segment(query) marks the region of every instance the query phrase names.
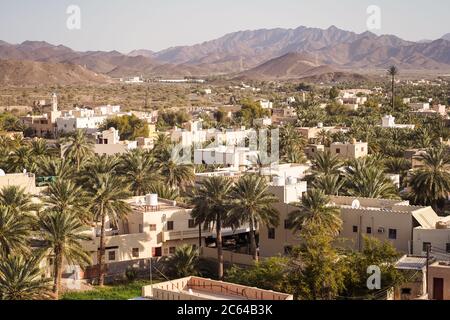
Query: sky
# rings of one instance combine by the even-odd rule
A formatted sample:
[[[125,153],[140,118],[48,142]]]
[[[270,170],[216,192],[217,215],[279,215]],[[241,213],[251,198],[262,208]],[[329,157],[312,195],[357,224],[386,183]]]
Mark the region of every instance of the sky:
[[[394,34],[406,40],[436,39],[450,32],[450,0],[259,0],[0,0],[0,39],[12,43],[20,43],[26,40],[46,41],[56,45],[62,44],[79,51],[96,50],[108,51],[115,50],[125,53],[135,49],[147,49],[157,51],[174,46],[195,44],[220,37],[228,33],[243,30],[278,28],[294,28],[301,26],[324,28],[334,25],[342,29],[360,33],[367,31],[368,7],[374,4],[380,8],[380,30],[369,30],[378,34]],[[74,15],[66,13],[70,5],[76,5],[80,10],[80,28],[71,29],[67,28],[67,20],[74,23]]]

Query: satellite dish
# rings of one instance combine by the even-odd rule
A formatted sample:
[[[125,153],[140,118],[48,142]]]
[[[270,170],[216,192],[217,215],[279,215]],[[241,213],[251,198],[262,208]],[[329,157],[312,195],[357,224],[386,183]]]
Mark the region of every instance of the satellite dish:
[[[6,174],[4,170],[0,169],[0,176],[6,176]]]
[[[352,202],[352,209],[359,209],[360,207],[360,201],[356,199]]]

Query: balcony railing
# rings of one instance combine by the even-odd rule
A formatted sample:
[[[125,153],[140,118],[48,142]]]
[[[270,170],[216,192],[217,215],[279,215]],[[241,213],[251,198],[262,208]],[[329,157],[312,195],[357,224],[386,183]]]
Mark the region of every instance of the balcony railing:
[[[163,242],[171,240],[180,240],[193,238],[197,238],[199,233],[197,229],[193,229],[191,230],[171,231],[166,231],[162,233],[163,238],[162,239]],[[208,231],[202,231],[202,237],[207,236],[210,234]]]

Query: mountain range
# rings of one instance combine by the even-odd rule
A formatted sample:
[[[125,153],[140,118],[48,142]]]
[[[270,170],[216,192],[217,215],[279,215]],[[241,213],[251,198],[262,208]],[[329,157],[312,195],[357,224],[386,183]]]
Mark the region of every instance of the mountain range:
[[[265,29],[234,32],[217,39],[190,46],[181,46],[169,48],[158,52],[144,49],[135,50],[127,54],[116,51],[95,51],[79,52],[62,45],[54,45],[41,41],[26,41],[20,44],[10,44],[0,40],[0,59],[8,60],[11,69],[13,64],[17,64],[16,70],[26,67],[30,68],[31,62],[46,63],[33,69],[45,70],[50,69],[52,65],[59,69],[67,68],[73,72],[81,72],[90,79],[96,74],[103,74],[106,82],[109,77],[118,77],[138,75],[169,77],[200,76],[220,74],[238,78],[265,79],[294,79],[331,74],[354,73],[358,70],[362,70],[366,73],[384,69],[393,64],[404,70],[414,70],[438,72],[448,72],[450,68],[450,34],[445,35],[439,40],[414,42],[405,40],[393,35],[376,35],[370,32],[358,33],[342,30],[334,26],[327,29],[311,28],[301,26],[295,29]],[[81,70],[74,70],[73,65],[83,66]],[[28,61],[28,64],[18,64],[18,61]],[[88,77],[86,71],[94,72]]]

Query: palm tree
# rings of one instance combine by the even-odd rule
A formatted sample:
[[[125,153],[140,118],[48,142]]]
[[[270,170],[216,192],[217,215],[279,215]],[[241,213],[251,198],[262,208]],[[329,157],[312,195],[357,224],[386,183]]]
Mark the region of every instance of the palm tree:
[[[27,193],[24,189],[18,186],[13,185],[11,186],[6,186],[0,189],[0,205],[2,205],[9,208],[18,215],[23,213],[27,214],[38,209],[40,205],[33,204],[31,199],[31,195]]]
[[[83,189],[70,180],[59,179],[49,185],[47,189],[43,193],[42,202],[43,200],[48,210],[64,213],[74,213],[81,221],[88,221],[88,211],[86,207],[87,199],[86,194]]]
[[[167,160],[171,155],[171,150],[173,146],[170,136],[164,133],[159,133],[155,142],[154,143],[154,147],[152,150],[152,152],[155,158],[161,161]]]
[[[398,74],[399,72],[398,68],[394,65],[393,65],[389,67],[387,71],[389,76],[391,76],[392,82],[392,99],[391,97],[392,109],[394,112],[395,108],[395,78]]]
[[[30,220],[25,216],[17,214],[17,211],[7,207],[0,205],[0,257],[5,257],[12,252],[28,252],[28,242],[30,234]]]
[[[280,155],[282,159],[288,162],[294,163],[301,163],[305,161],[305,157],[303,152],[303,148],[306,144],[305,138],[300,134],[295,129],[292,125],[286,125],[281,128],[280,133]]]
[[[333,195],[337,196],[342,188],[344,184],[344,180],[338,175],[324,175],[316,178],[313,182],[313,187],[320,190],[323,190],[326,195]]]
[[[340,173],[340,169],[342,165],[341,161],[337,155],[333,155],[329,150],[325,150],[327,151],[317,153],[312,161],[312,172],[314,176],[325,175],[336,175]]]
[[[339,208],[329,205],[330,199],[322,190],[314,189],[310,189],[303,198],[296,211],[292,211],[288,216],[288,223],[292,230],[298,232],[304,229],[309,230],[313,230],[316,226],[322,229],[326,234],[335,235],[339,233],[342,223],[340,216],[340,212]]]
[[[44,139],[38,138],[40,139],[33,139],[31,142],[31,146],[30,144],[32,155],[35,156],[48,156],[49,152],[49,148],[48,148],[46,140]]]
[[[22,172],[25,170],[29,171],[33,171],[36,167],[33,159],[32,150],[27,146],[21,146],[14,150],[10,155],[8,159],[7,165],[7,169],[9,172],[18,173]]]
[[[166,184],[161,182],[159,182],[151,185],[148,190],[150,193],[157,194],[160,198],[168,200],[177,200],[180,196],[180,194],[178,188],[172,188]]]
[[[345,176],[347,193],[351,196],[371,198],[382,199],[399,199],[398,190],[390,178],[386,176],[383,169],[370,162],[370,159],[358,159],[351,162],[350,166],[346,168],[346,172]]]
[[[191,164],[186,164],[178,163],[172,159],[170,159],[160,163],[160,168],[162,176],[164,177],[167,184],[172,188],[179,187],[184,189],[185,186],[192,184],[195,178],[194,168]]]
[[[258,225],[263,224],[276,227],[278,224],[279,216],[277,211],[273,206],[273,204],[278,202],[278,198],[268,192],[268,185],[264,177],[253,175],[246,175],[240,179],[233,187],[230,195],[232,199],[231,205],[231,209],[229,213],[229,219],[235,220],[237,224],[249,223],[250,229],[250,252],[255,260],[258,260],[255,232]]]
[[[36,300],[47,299],[51,297],[50,284],[50,279],[44,278],[42,276],[42,271],[40,267],[40,262],[44,256],[40,254],[34,254],[30,256],[14,255],[11,254],[0,260],[0,300]]]
[[[136,196],[141,196],[147,193],[152,184],[158,181],[159,173],[153,158],[151,155],[145,152],[140,149],[136,149],[123,155],[118,169],[119,173],[123,175],[125,179],[131,186],[132,193]]]
[[[428,149],[426,153],[421,154],[419,158],[421,162],[421,168],[414,170],[409,181],[411,198],[415,203],[423,205],[431,205],[436,210],[438,209],[440,201],[447,198],[447,197],[450,192],[450,158],[447,151],[442,147],[438,147],[436,148]]]
[[[197,249],[190,245],[186,244],[176,248],[175,253],[167,259],[167,264],[172,274],[177,278],[184,278],[184,277],[197,275],[198,271],[197,270],[198,266],[199,254]]]
[[[75,134],[63,140],[63,143],[68,144],[65,149],[64,153],[64,157],[70,160],[76,164],[77,173],[79,172],[83,161],[93,155],[94,143],[87,138],[85,131],[78,129]]]
[[[86,230],[83,224],[73,212],[67,211],[51,211],[44,214],[38,221],[38,227],[42,238],[45,242],[48,249],[50,249],[54,256],[54,282],[53,291],[55,295],[55,299],[58,299],[60,290],[62,273],[62,267],[63,261],[67,261],[70,265],[75,263],[83,265],[89,264],[91,260],[89,255],[82,247],[81,241],[86,240],[90,240],[90,237],[82,233]]]
[[[129,186],[125,184],[123,180],[113,174],[103,173],[95,173],[89,180],[85,187],[86,189],[88,198],[90,198],[90,204],[89,209],[92,214],[95,222],[100,223],[100,248],[98,254],[99,285],[103,287],[105,275],[104,265],[105,249],[105,231],[107,219],[112,223],[117,225],[120,220],[126,219],[127,215],[131,212],[131,206],[123,200],[126,199],[132,194],[129,191]]]
[[[60,179],[71,179],[73,176],[75,171],[72,165],[65,159],[55,159],[48,157],[40,157],[39,162],[39,167],[40,175],[46,177],[57,177]]]
[[[229,210],[230,193],[232,185],[232,181],[230,179],[220,176],[212,176],[200,182],[198,189],[196,189],[191,201],[194,206],[191,213],[192,218],[195,220],[197,225],[200,223],[209,224],[214,223],[216,231],[216,240],[218,256],[218,276],[221,280],[223,277],[223,262],[222,239],[222,225],[226,222]]]

